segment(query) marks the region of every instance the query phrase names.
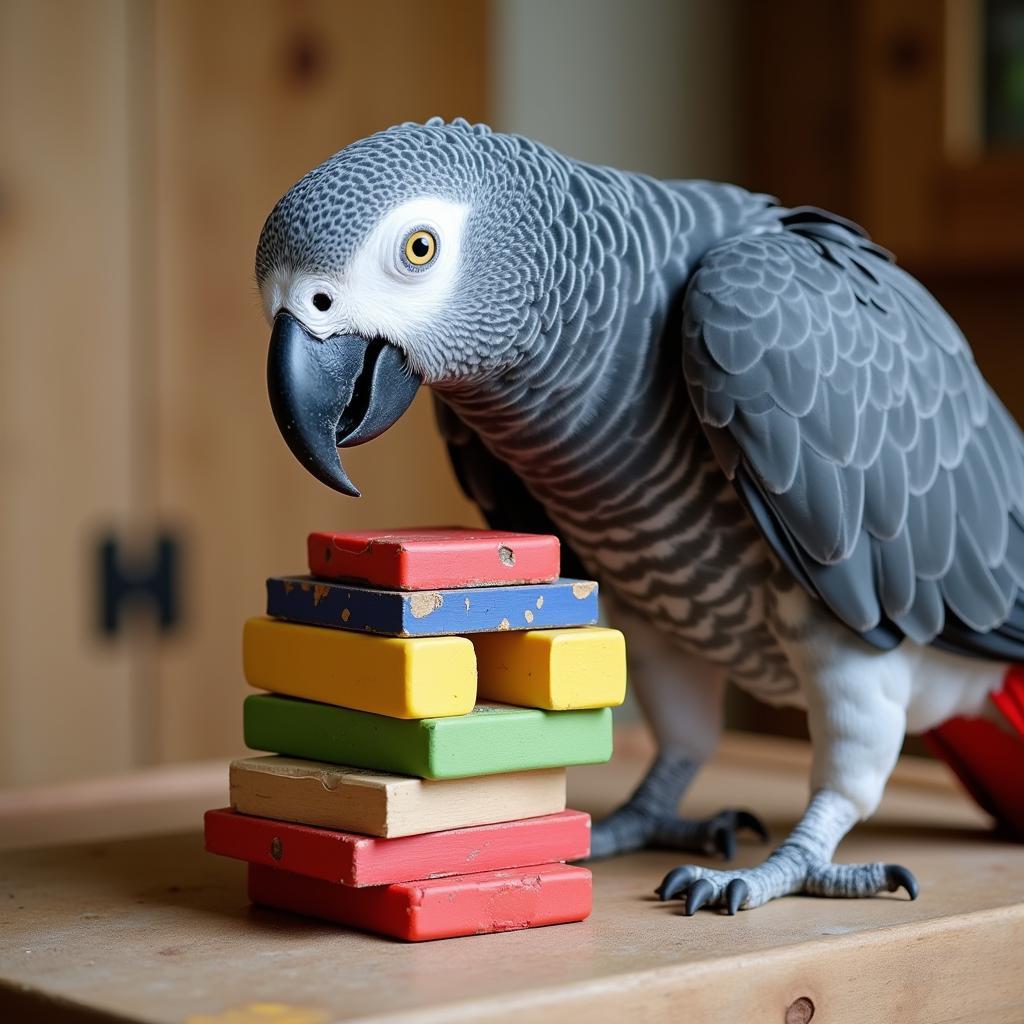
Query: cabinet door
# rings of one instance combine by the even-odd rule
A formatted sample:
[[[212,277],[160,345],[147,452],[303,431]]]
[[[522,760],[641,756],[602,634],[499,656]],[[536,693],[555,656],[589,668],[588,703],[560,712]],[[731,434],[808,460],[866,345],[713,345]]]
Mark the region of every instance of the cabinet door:
[[[241,628],[244,617],[261,612],[264,578],[271,573],[302,571],[307,531],[318,529],[478,521],[452,480],[425,395],[385,437],[346,454],[346,465],[366,497],[356,500],[332,493],[299,467],[278,436],[266,398],[265,363],[268,334],[253,281],[253,254],[262,222],[278,197],[304,172],[352,140],[397,122],[439,114],[481,119],[485,108],[485,5],[472,2],[304,3],[180,0],[156,6],[153,26],[156,177],[158,424],[150,442],[161,519],[182,536],[185,558],[182,630],[161,645],[158,670],[158,740],[161,759],[200,757],[240,748]]]
[[[0,785],[108,772],[127,767],[133,759],[142,654],[139,642],[104,642],[97,628],[95,550],[99,531],[131,524],[139,489],[137,435],[133,427],[140,338],[132,333],[134,287],[128,24],[124,4],[107,0],[0,0],[0,285],[4,323],[0,332],[0,537]]]

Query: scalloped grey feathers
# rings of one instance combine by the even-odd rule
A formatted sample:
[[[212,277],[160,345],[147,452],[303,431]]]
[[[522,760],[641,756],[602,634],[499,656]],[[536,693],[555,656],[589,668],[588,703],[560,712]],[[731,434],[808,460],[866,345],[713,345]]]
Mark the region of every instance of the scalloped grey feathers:
[[[781,218],[786,231],[731,239],[710,250],[691,280],[684,301],[684,376],[695,407],[729,476],[745,476],[740,490],[777,527],[772,545],[845,624],[885,646],[905,635],[921,643],[933,642],[949,626],[983,634],[1000,628],[1010,616],[1024,585],[1024,451],[1020,431],[983,380],[961,332],[925,289],[850,225],[820,211],[801,208]]]

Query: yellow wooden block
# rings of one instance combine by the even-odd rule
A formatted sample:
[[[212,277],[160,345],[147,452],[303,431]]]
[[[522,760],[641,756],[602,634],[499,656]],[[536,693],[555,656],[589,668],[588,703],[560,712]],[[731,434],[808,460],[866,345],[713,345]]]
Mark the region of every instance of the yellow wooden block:
[[[477,656],[479,698],[515,705],[552,710],[567,710],[617,706],[624,700],[626,684],[625,642],[622,633],[617,630],[598,627],[581,627],[478,634],[471,637]]]
[[[476,702],[476,659],[471,641],[455,636],[399,638],[375,636],[254,617],[245,623],[243,641],[244,676],[250,685],[282,694],[403,719],[446,717],[468,714]]]

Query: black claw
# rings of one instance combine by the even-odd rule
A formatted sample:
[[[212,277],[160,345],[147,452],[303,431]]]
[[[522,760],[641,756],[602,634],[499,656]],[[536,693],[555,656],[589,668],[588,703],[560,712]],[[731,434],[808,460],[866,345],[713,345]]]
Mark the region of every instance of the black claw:
[[[745,828],[754,832],[763,841],[769,840],[769,832],[759,818],[750,812],[741,810],[736,813],[736,829]]]
[[[684,912],[684,916],[691,916],[711,899],[714,895],[714,887],[711,882],[703,878],[699,878],[688,888]]]
[[[693,868],[689,866],[681,866],[672,870],[666,875],[661,884],[655,891],[662,902],[672,899],[686,889],[693,879],[695,873]]]
[[[885,867],[885,876],[889,892],[897,892],[901,887],[905,888],[911,901],[916,900],[919,893],[919,885],[914,875],[906,868],[900,865],[888,864]]]
[[[745,881],[740,878],[736,878],[729,882],[725,892],[728,915],[734,916],[749,896],[749,889]]]
[[[732,828],[725,826],[720,826],[714,830],[712,837],[712,843],[717,852],[719,852],[725,860],[732,860],[735,855],[736,849],[736,835]]]

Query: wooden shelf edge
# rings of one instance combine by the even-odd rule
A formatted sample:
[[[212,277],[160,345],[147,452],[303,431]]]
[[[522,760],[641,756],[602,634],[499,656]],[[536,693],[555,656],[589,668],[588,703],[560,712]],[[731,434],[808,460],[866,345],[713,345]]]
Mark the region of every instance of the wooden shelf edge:
[[[955,1019],[958,1024],[993,1024],[1018,1020],[1008,1015],[1020,1010],[1018,950],[1024,947],[1024,908],[1023,904],[820,938],[745,954],[615,975],[597,980],[544,988],[516,997],[503,996],[499,1008],[489,998],[437,1007],[427,1010],[358,1018],[349,1024],[519,1024],[524,1018],[536,1024],[563,1024],[567,1020],[621,1024],[624,1014],[635,1014],[638,1022],[665,1018],[651,1016],[652,1007],[686,1006],[686,1019],[782,1020],[788,1006],[800,998],[809,999],[820,1014],[831,1020],[900,1020],[902,1024],[923,1024],[940,1019]],[[959,956],[959,972],[946,971],[945,984],[935,978],[954,952]],[[947,1014],[955,998],[956,1016],[933,1016],[930,1007],[942,1007]],[[729,926],[741,926],[742,914],[738,920],[722,919]],[[889,983],[902,972],[905,981],[897,985]]]

